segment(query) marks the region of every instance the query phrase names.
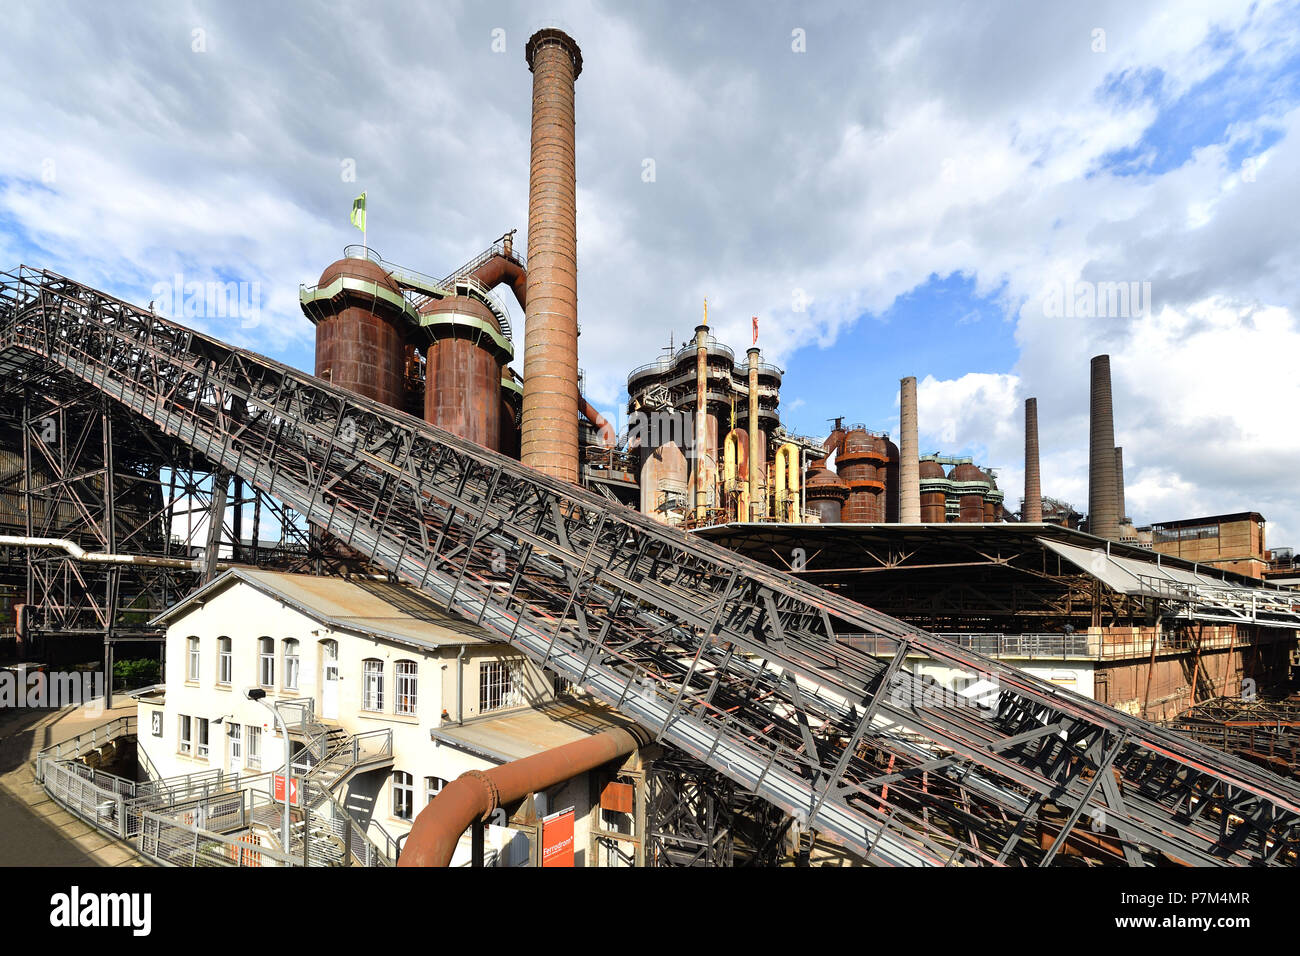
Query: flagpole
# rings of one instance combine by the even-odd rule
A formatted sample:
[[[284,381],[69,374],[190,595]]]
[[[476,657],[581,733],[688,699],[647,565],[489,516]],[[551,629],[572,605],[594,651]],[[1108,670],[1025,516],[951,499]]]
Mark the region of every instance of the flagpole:
[[[368,210],[367,193],[364,189],[362,194],[363,204],[363,247],[366,251],[367,259],[369,254],[367,229],[368,227]]]

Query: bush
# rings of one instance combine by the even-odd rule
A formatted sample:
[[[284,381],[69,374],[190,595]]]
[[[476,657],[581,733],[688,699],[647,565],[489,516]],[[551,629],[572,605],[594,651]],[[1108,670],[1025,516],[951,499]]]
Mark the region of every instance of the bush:
[[[128,659],[115,662],[113,672],[115,689],[132,689],[158,683],[160,676],[160,666],[159,661],[152,659]]]

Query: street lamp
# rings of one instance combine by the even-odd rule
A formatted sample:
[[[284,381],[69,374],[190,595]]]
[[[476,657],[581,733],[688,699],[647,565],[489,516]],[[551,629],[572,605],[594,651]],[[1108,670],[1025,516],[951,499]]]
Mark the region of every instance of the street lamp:
[[[287,855],[290,851],[290,791],[291,767],[291,744],[286,725],[278,711],[265,701],[266,691],[260,688],[251,688],[246,693],[247,698],[260,704],[271,712],[284,740],[285,753],[284,772],[284,804],[282,828],[282,851]]]

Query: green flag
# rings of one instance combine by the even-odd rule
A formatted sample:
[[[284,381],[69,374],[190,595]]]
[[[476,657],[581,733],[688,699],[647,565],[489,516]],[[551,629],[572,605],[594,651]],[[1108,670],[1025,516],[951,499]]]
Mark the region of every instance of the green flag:
[[[355,199],[352,206],[350,221],[357,228],[365,233],[366,229],[366,194],[364,191],[360,196]]]

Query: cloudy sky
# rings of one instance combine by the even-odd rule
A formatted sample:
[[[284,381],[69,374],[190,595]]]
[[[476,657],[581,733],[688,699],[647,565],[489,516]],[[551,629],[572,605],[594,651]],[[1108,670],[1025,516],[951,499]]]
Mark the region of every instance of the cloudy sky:
[[[1300,545],[1300,511],[1293,488],[1300,470],[1300,225],[1300,11],[1294,3],[777,4],[473,3],[6,3],[7,52],[0,62],[6,106],[0,114],[0,263],[50,267],[310,371],[313,330],[297,308],[297,291],[360,235],[347,223],[352,197],[368,191],[371,245],[389,260],[441,276],[512,227],[526,234],[530,78],[522,47],[534,28],[559,24],[579,41],[585,60],[577,91],[581,358],[593,402],[614,411],[628,370],[692,331],[707,295],[712,326],[738,349],[748,346],[750,315],[758,315],[765,355],[786,367],[783,418],[797,432],[823,435],[834,415],[897,434],[897,380],[919,377],[921,450],[973,454],[996,469],[1011,507],[1020,504],[1023,398],[1039,397],[1044,492],[1086,508],[1088,358],[1112,355],[1118,443],[1125,448],[1128,510],[1138,523],[1250,508],[1266,515],[1271,545]],[[171,293],[177,282],[239,282],[253,308],[240,315],[186,314]],[[1135,289],[1127,303],[1104,290]]]

